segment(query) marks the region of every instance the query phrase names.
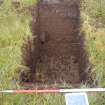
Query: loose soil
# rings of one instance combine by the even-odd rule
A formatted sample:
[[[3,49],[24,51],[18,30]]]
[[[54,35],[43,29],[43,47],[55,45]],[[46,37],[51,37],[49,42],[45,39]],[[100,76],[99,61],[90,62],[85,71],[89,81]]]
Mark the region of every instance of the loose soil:
[[[31,9],[33,20],[31,24],[31,28],[32,30],[33,36],[26,41],[23,48],[23,54],[22,58],[23,58],[22,64],[28,67],[29,68],[29,72],[27,73],[31,74],[29,78],[22,73],[21,74],[21,81],[24,82],[32,82],[36,84],[52,84],[56,83],[61,84],[65,82],[65,83],[72,84],[79,84],[84,81],[86,81],[87,77],[86,70],[88,62],[84,48],[84,40],[82,35],[80,35],[80,14],[79,3],[73,2],[67,2],[53,3],[41,2],[33,9]],[[24,79],[24,78],[28,78],[29,79]]]

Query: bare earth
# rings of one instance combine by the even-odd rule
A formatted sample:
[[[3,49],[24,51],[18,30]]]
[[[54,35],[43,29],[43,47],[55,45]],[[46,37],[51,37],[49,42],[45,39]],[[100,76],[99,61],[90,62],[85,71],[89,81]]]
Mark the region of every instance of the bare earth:
[[[80,14],[79,5],[76,3],[69,3],[63,2],[56,4],[50,4],[42,2],[41,2],[32,11],[36,11],[31,15],[33,15],[32,28],[33,36],[35,36],[38,38],[34,40],[34,43],[31,43],[31,46],[35,46],[31,49],[32,51],[31,55],[29,50],[27,53],[29,54],[23,53],[24,57],[23,56],[24,63],[25,65],[30,67],[30,71],[32,72],[33,76],[32,81],[35,83],[44,83],[48,84],[50,83],[52,84],[56,82],[56,83],[60,84],[64,82],[71,84],[76,84],[81,83],[81,82],[86,80],[86,75],[85,71],[87,66],[87,62],[86,53],[84,49],[83,35],[82,37],[80,34]],[[32,56],[27,60],[26,61],[25,57],[30,56],[28,55]]]

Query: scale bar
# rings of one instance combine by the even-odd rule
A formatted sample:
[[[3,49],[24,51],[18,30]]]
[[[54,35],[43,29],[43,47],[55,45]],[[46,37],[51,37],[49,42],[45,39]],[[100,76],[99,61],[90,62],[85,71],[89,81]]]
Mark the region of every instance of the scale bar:
[[[86,89],[42,89],[28,90],[1,90],[0,93],[11,93],[22,94],[27,93],[25,94],[36,93],[76,93],[89,92],[105,92],[105,88],[90,88]]]

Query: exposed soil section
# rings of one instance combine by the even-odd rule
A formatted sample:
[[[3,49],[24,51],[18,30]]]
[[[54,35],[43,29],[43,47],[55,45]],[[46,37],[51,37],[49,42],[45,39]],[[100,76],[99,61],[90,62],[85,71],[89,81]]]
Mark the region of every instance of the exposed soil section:
[[[71,84],[77,84],[81,82],[86,80],[86,73],[85,71],[87,66],[87,62],[86,53],[84,49],[83,35],[82,37],[80,34],[80,16],[79,3],[70,0],[70,2],[49,3],[45,2],[41,2],[33,9],[32,10],[33,20],[31,26],[32,24],[32,29],[33,37],[26,42],[23,48],[23,60],[22,64],[28,67],[29,69],[29,74],[31,74],[28,79],[24,79],[23,73],[21,73],[21,80],[24,82],[45,83],[46,84],[52,83],[51,84],[56,83],[54,82],[61,84],[59,83],[65,82]],[[27,78],[27,74],[25,78]]]

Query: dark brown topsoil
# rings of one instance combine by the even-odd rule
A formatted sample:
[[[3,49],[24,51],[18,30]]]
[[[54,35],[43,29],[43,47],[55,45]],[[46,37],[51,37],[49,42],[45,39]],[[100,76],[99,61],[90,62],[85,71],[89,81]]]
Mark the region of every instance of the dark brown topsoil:
[[[29,82],[38,83],[51,84],[56,83],[61,84],[65,82],[71,84],[77,84],[86,81],[87,77],[86,70],[87,66],[87,62],[86,53],[84,49],[84,46],[83,37],[80,33],[80,14],[79,3],[70,1],[72,2],[65,2],[54,3],[40,2],[35,8],[31,9],[33,20],[31,26],[32,26],[32,30],[33,36],[26,41],[23,47],[23,53],[22,57],[23,59],[22,63],[23,65],[28,67],[29,69],[28,74],[25,74],[22,72],[20,77],[22,82]]]

